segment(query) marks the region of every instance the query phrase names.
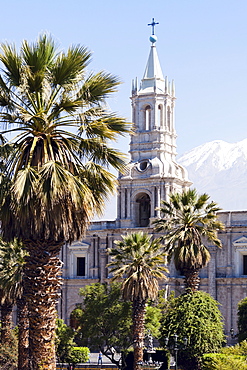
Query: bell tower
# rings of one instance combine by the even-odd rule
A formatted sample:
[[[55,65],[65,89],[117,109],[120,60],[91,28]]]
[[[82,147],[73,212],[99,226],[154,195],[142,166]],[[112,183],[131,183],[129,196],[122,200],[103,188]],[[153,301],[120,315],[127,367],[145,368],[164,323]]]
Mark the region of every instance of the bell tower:
[[[150,36],[151,48],[144,74],[139,87],[136,79],[132,83],[132,120],[134,124],[134,133],[131,137],[130,146],[131,161],[128,165],[127,173],[119,176],[118,213],[117,219],[120,228],[145,227],[151,226],[152,220],[160,215],[158,209],[162,200],[168,200],[169,192],[179,192],[187,188],[192,184],[188,179],[186,170],[176,162],[176,135],[174,119],[175,105],[175,85],[173,80],[171,84],[163,75],[156,48],[157,37],[154,33],[154,28],[157,23],[153,19],[151,24],[152,28],[152,35]]]

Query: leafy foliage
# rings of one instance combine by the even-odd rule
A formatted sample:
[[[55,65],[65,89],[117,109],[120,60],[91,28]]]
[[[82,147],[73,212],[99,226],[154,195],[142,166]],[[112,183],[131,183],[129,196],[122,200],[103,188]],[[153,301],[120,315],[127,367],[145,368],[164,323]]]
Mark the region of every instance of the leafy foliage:
[[[203,362],[202,369],[205,370],[247,370],[246,357],[244,356],[220,354],[207,354],[203,356]]]
[[[16,370],[17,368],[18,353],[18,349],[16,331],[12,329],[11,334],[11,339],[10,343],[1,343],[0,348],[0,366],[1,370]]]
[[[113,276],[113,280],[122,279],[122,290],[124,299],[132,302],[133,334],[134,356],[134,370],[138,369],[138,363],[143,360],[144,332],[144,324],[146,304],[148,300],[154,300],[158,297],[159,287],[158,280],[166,278],[164,274],[168,269],[164,266],[166,263],[166,254],[163,249],[163,245],[161,244],[159,239],[152,239],[152,236],[142,232],[138,232],[122,236],[122,240],[115,242],[116,247],[108,250],[111,257],[111,261],[108,265]]]
[[[56,338],[55,342],[56,346],[56,354],[57,358],[61,361],[58,362],[66,362],[68,357],[71,353],[74,344],[73,340],[75,335],[73,329],[66,325],[62,319],[57,319],[56,334]]]
[[[220,351],[220,353],[215,354],[207,354],[203,356],[203,370],[246,370],[247,368],[246,360],[247,352],[247,341],[243,340],[241,343],[234,346],[227,347],[223,347]]]
[[[235,344],[237,345],[227,347],[223,347],[220,351],[220,353],[228,355],[232,355],[245,356],[247,357],[247,341],[245,340],[240,343]]]
[[[96,283],[81,289],[80,290],[80,295],[84,297],[83,306],[80,315],[78,307],[72,314],[72,318],[75,311],[77,320],[80,326],[76,337],[76,341],[81,344],[100,351],[106,356],[115,364],[121,367],[119,360],[116,359],[115,352],[111,350],[114,348],[120,353],[122,350],[124,357],[132,343],[131,334],[132,321],[131,318],[131,306],[129,302],[126,302],[121,299],[121,294],[120,285],[116,283],[109,284],[111,285]]]
[[[112,274],[113,272],[113,280],[125,277],[122,283],[123,296],[125,300],[136,301],[134,300],[146,301],[149,299],[154,300],[156,299],[159,291],[158,279],[165,279],[164,272],[168,272],[165,266],[166,262],[166,254],[163,250],[163,246],[158,239],[152,240],[152,236],[141,232],[124,235],[120,241],[115,241],[116,247],[108,250],[112,260],[108,265]]]
[[[176,333],[178,336],[178,341],[179,345],[183,346],[183,338],[188,337],[188,345],[186,350],[179,350],[180,358],[183,358],[183,363],[188,364],[188,370],[194,367],[190,364],[194,362],[195,369],[200,367],[200,363],[203,353],[217,352],[221,347],[225,340],[223,329],[222,316],[219,310],[217,302],[209,295],[203,292],[200,291],[193,293],[186,293],[176,298],[173,297],[169,300],[167,308],[162,320],[161,334],[160,343],[164,346],[166,337],[170,338]]]
[[[238,338],[239,342],[241,342],[246,339],[247,339],[247,297],[243,299],[238,303]]]
[[[0,239],[0,289],[2,289],[3,293],[2,301],[6,300],[13,305],[15,304],[18,298],[21,298],[23,289],[23,271],[25,262],[25,258],[27,254],[22,245],[16,238],[11,243],[7,243]]]
[[[66,357],[66,362],[74,364],[83,363],[88,361],[89,359],[89,348],[85,347],[72,347],[71,351],[70,352]]]
[[[164,232],[165,250],[168,254],[168,260],[174,259],[176,269],[181,271],[185,276],[185,286],[193,290],[197,290],[199,282],[198,279],[198,272],[202,267],[206,266],[210,259],[210,254],[204,240],[212,242],[216,246],[221,247],[221,242],[217,235],[217,231],[225,227],[217,218],[216,212],[220,209],[215,202],[209,202],[209,195],[206,194],[198,195],[195,189],[190,189],[181,193],[170,194],[170,202],[162,201],[161,213],[162,218],[154,221],[155,229],[158,232]]]
[[[120,79],[106,72],[88,73],[86,70],[92,54],[86,48],[79,45],[69,47],[67,51],[60,51],[51,37],[43,33],[34,44],[24,40],[19,51],[14,45],[6,43],[1,45],[0,61],[2,65],[0,76],[0,124],[2,129],[0,157],[5,159],[0,165],[2,172],[0,179],[0,211],[1,229],[4,239],[12,241],[15,236],[22,241],[30,256],[26,257],[24,294],[29,311],[29,361],[33,369],[54,367],[55,350],[54,346],[57,297],[61,281],[60,272],[59,252],[64,242],[70,242],[81,239],[92,216],[103,211],[105,198],[115,190],[116,178],[109,170],[110,165],[121,172],[125,165],[125,156],[118,150],[112,148],[113,142],[130,131],[130,125],[122,118],[107,110],[106,100],[109,95],[117,90]],[[11,136],[11,145],[7,148],[3,135]]]
[[[160,329],[161,323],[160,323],[162,315],[161,309],[156,306],[150,306],[149,304],[146,308],[145,321],[145,329],[146,333],[150,333],[154,338],[158,338],[160,335]]]
[[[5,134],[9,133],[17,135],[12,139],[12,150],[6,163],[5,175],[10,181],[7,195],[2,194],[2,230],[6,238],[19,237],[26,238],[35,236],[40,238],[71,241],[78,240],[85,229],[86,223],[94,213],[102,211],[105,198],[115,187],[115,178],[106,167],[110,165],[121,171],[124,166],[124,157],[122,153],[110,147],[110,142],[116,141],[119,135],[124,135],[129,132],[130,126],[124,119],[106,109],[106,98],[118,89],[119,81],[117,77],[105,72],[100,72],[95,74],[85,72],[92,54],[83,46],[71,46],[65,53],[58,50],[53,39],[43,33],[34,44],[23,41],[20,51],[16,50],[15,46],[7,43],[3,44],[0,57],[3,67],[0,78],[0,122]],[[7,144],[3,141],[0,154],[4,152]]]

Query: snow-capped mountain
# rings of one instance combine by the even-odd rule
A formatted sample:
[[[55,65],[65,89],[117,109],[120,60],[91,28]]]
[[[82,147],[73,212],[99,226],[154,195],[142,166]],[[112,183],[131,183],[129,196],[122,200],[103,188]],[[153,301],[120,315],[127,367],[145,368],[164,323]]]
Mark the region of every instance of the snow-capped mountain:
[[[222,209],[227,210],[247,210],[247,139],[234,143],[229,143],[219,140],[206,143],[191,150],[177,160],[187,169],[189,178],[193,183],[192,187],[196,188],[199,194],[205,192],[210,195],[211,199],[217,202]]]

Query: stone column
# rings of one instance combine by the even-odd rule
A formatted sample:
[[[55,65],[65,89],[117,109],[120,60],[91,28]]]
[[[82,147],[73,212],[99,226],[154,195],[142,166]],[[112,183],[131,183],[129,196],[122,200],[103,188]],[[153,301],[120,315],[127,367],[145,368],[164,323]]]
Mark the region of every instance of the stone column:
[[[170,189],[170,185],[171,184],[167,183],[165,185],[165,196],[164,200],[167,201],[169,200]]]
[[[212,246],[210,249],[211,259],[208,265],[208,291],[211,296],[215,299],[217,299],[216,282],[216,254],[217,248]]]
[[[165,184],[166,186],[165,182],[161,182],[160,185],[160,200],[165,200],[166,196],[166,191]]]
[[[127,218],[131,218],[131,213],[130,215],[131,211],[131,190],[129,187],[127,190]]]
[[[160,218],[160,211],[159,209],[161,205],[161,195],[160,195],[161,193],[162,185],[160,186],[158,186],[156,190],[157,192],[157,208],[158,208],[156,212],[157,212],[157,217]]]
[[[155,216],[155,210],[154,212],[155,206],[154,207],[155,199],[155,186],[151,186],[151,204],[150,217],[152,220]]]
[[[232,250],[231,239],[231,235],[229,232],[227,235],[227,277],[232,276]]]
[[[120,189],[119,189],[117,197],[117,218],[120,219],[121,219],[121,193]]]
[[[230,330],[232,326],[232,292],[231,279],[228,279],[226,288],[227,290],[226,303],[225,301],[226,307],[226,330],[227,334],[230,333]]]
[[[106,235],[102,235],[100,238],[99,253],[99,275],[100,281],[102,284],[105,280],[107,276],[106,275],[107,253],[108,243],[108,238],[107,233]]]

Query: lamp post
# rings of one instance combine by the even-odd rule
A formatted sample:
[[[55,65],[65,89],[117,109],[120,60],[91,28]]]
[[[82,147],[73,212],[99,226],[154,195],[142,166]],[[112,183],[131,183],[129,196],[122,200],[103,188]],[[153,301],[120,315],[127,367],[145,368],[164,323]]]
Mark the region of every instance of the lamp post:
[[[186,348],[188,343],[188,340],[185,336],[183,339],[183,344],[182,346],[178,344],[178,335],[175,333],[173,336],[173,343],[170,343],[170,346],[169,343],[169,337],[166,337],[165,340],[165,345],[167,349],[173,351],[174,355],[175,355],[175,370],[177,370],[177,358],[178,352],[181,348],[182,349]],[[169,364],[171,365],[169,366],[174,366],[174,365]]]

